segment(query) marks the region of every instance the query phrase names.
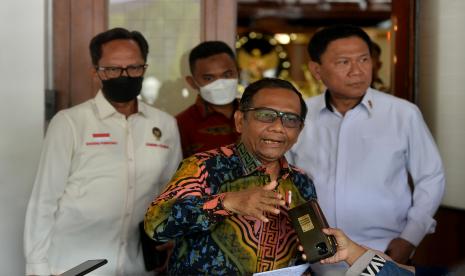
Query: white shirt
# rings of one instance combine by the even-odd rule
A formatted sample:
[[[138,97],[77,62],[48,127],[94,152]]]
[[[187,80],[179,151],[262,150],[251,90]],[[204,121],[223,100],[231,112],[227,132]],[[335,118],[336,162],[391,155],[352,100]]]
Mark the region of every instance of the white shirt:
[[[24,237],[26,263],[26,274],[43,275],[58,274],[88,259],[107,259],[108,263],[95,271],[94,275],[154,275],[145,271],[139,239],[138,223],[143,220],[146,209],[155,196],[156,197],[175,171],[181,159],[181,148],[176,121],[173,117],[138,101],[138,112],[126,118],[115,109],[99,92],[95,98],[69,109],[60,112],[52,119],[45,139],[37,175],[27,210]],[[153,128],[159,128],[161,135],[157,137],[153,133]]]
[[[313,178],[320,204],[330,226],[342,229],[350,238],[359,243],[384,252],[391,240],[399,236],[417,246],[426,234],[433,232],[436,224],[433,216],[441,201],[444,192],[445,180],[442,163],[436,146],[418,108],[412,103],[369,88],[360,104],[350,110],[343,116],[333,108],[334,112],[328,109],[324,94],[307,100],[309,112],[306,118],[305,126],[296,143],[288,154],[290,161],[302,168]],[[409,189],[407,171],[411,174],[414,184],[413,195]]]

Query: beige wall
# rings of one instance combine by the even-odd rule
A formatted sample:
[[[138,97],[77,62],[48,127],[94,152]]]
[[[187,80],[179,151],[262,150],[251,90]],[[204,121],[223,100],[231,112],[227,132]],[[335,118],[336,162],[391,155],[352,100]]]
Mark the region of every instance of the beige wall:
[[[174,115],[181,111],[194,102],[197,93],[190,90],[183,77],[188,71],[187,55],[189,50],[200,42],[201,0],[149,0],[127,1],[109,0],[109,27],[122,27],[142,32],[148,41],[150,49],[147,63],[150,64],[145,75],[145,81],[152,78],[152,87],[148,82],[144,82],[143,98],[150,103],[149,94],[157,94],[156,99],[153,105]]]
[[[25,264],[23,256],[23,246],[22,239],[25,211],[30,194],[36,170],[43,138],[44,118],[44,28],[45,9],[43,0],[29,0],[25,1],[9,0],[2,0],[0,11],[0,32],[2,36],[2,48],[0,52],[0,94],[2,98],[0,102],[0,127],[1,131],[0,148],[0,246],[0,275],[24,275]]]
[[[194,102],[197,95],[196,91],[192,90],[184,80],[185,75],[190,74],[188,66],[188,52],[201,41],[210,40],[221,40],[227,42],[234,50],[236,30],[237,4],[235,0],[145,0],[131,1],[109,0],[109,27],[123,27],[133,30],[141,31],[148,40],[150,47],[148,61],[149,67],[146,73],[142,98],[150,103],[149,94],[156,94],[156,100],[152,105],[174,115],[185,109]]]
[[[465,51],[463,46],[465,42],[465,1],[461,0],[418,0],[420,13],[418,20],[419,27],[418,38],[419,45],[418,60],[418,103],[431,130],[436,140],[442,156],[446,172],[446,193],[442,204],[447,206],[465,209],[465,110],[464,106],[465,100]]]

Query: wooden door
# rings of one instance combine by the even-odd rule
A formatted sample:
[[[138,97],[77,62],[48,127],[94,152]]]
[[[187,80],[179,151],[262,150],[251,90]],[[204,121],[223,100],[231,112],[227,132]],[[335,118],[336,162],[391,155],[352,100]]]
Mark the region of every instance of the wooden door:
[[[98,82],[94,81],[91,74],[91,60],[88,46],[91,39],[94,35],[107,29],[108,8],[107,0],[53,0],[53,56],[55,101],[56,111],[73,106],[93,97],[98,89]]]

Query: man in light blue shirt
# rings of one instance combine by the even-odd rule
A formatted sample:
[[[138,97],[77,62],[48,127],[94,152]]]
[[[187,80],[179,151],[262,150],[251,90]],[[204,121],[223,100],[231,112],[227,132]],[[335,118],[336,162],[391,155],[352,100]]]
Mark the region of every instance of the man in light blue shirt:
[[[441,159],[434,141],[417,107],[409,102],[370,88],[372,69],[370,54],[371,40],[363,30],[355,26],[343,25],[326,28],[316,33],[310,42],[308,49],[311,59],[309,67],[313,75],[324,83],[328,90],[324,94],[307,100],[308,112],[304,128],[297,142],[288,154],[290,161],[302,168],[313,178],[319,200],[330,226],[342,229],[350,238],[359,243],[378,250],[385,251],[397,262],[405,263],[426,234],[434,232],[436,223],[433,217],[441,201],[444,192],[445,180]],[[413,178],[413,192],[408,183],[408,173]]]

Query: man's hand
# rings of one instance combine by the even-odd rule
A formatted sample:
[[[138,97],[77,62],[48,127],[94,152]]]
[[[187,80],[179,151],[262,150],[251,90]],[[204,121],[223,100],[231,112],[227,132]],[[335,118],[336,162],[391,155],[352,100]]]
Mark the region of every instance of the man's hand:
[[[240,191],[234,192],[227,192],[223,200],[223,205],[227,210],[243,216],[252,216],[264,222],[268,222],[269,221],[265,215],[265,213],[279,214],[280,211],[278,206],[284,206],[285,204],[284,200],[282,200],[282,195],[274,191],[277,185],[277,181],[273,181],[262,187],[255,187]]]
[[[337,244],[337,249],[336,254],[323,260],[319,260],[321,264],[332,264],[344,261],[351,266],[357,259],[367,251],[367,249],[349,239],[341,230],[334,228],[327,228],[321,230],[327,235],[332,235],[336,238]],[[303,248],[302,245],[298,245],[298,250],[303,252]],[[305,254],[302,254],[302,259],[306,260],[307,258]]]
[[[396,262],[402,264],[406,264],[415,248],[416,247],[409,242],[401,238],[396,238],[391,241],[386,250],[385,253],[389,256]]]
[[[328,258],[321,260],[320,263],[325,264],[331,264],[339,262],[344,261],[350,266],[361,256],[368,250],[358,244],[349,239],[341,230],[333,228],[327,228],[322,231],[327,235],[332,235],[336,238],[337,244],[337,249],[336,254]]]

